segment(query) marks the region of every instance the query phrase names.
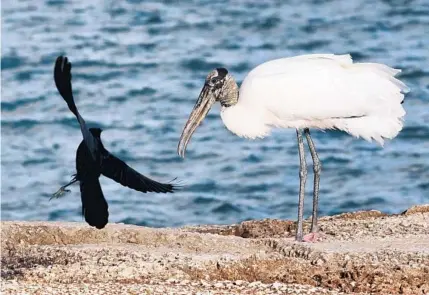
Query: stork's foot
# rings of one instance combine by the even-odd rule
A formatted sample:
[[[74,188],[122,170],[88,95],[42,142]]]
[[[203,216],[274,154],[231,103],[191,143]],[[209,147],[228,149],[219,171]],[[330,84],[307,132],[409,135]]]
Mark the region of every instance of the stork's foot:
[[[303,242],[315,243],[316,242],[323,240],[323,239],[325,236],[325,234],[317,232],[313,232],[315,233],[311,233],[304,235],[303,240]]]

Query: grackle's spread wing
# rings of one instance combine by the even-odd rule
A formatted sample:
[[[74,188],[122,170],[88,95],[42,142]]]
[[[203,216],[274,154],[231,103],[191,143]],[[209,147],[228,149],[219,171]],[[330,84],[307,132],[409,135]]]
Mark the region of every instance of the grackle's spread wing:
[[[103,153],[101,168],[101,172],[104,176],[108,177],[125,186],[144,193],[148,192],[167,193],[171,193],[175,191],[178,187],[173,184],[167,184],[158,182],[151,179],[139,173],[130,167],[124,162],[118,158],[114,156],[107,151]]]
[[[71,70],[72,64],[68,61],[67,57],[59,56],[56,60],[54,70],[54,79],[56,87],[60,94],[66,102],[71,112],[73,112],[77,117],[77,109],[74,100],[72,92],[71,75]]]
[[[61,95],[68,105],[70,110],[76,117],[80,125],[81,130],[85,143],[89,149],[94,160],[96,160],[96,156],[98,151],[98,144],[97,140],[91,133],[86,125],[84,120],[78,111],[73,98],[72,90],[71,77],[72,79],[71,70],[72,66],[67,57],[59,56],[56,60],[54,70],[54,78],[57,89]]]

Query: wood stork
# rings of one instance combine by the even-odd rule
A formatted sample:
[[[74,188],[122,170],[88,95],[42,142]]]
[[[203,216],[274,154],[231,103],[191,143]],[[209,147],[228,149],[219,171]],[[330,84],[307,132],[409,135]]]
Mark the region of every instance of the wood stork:
[[[76,157],[76,168],[77,172],[69,183],[63,186],[53,195],[51,199],[60,197],[66,191],[66,188],[77,181],[80,181],[80,186],[82,206],[82,212],[88,224],[99,229],[103,229],[108,222],[108,205],[105,199],[100,185],[99,178],[101,174],[125,186],[144,193],[148,192],[167,193],[171,193],[178,189],[178,185],[167,183],[161,183],[153,180],[141,174],[130,167],[124,162],[110,153],[103,145],[100,137],[102,130],[99,128],[88,128],[84,120],[78,111],[73,98],[71,79],[71,64],[66,57],[59,56],[56,61],[54,71],[54,78],[57,89],[68,105],[69,109],[76,117],[80,125],[83,139],[77,150]]]
[[[321,166],[310,132],[310,128],[325,129],[335,129],[344,131],[355,137],[360,137],[368,141],[374,140],[383,147],[384,139],[392,139],[399,133],[403,126],[404,109],[402,105],[404,94],[409,91],[408,87],[394,76],[401,71],[378,63],[353,63],[351,55],[311,54],[272,60],[259,65],[248,73],[239,89],[234,77],[224,68],[218,68],[210,72],[206,78],[204,86],[184,128],[178,146],[178,153],[182,158],[193,133],[209,111],[212,105],[218,101],[221,105],[221,117],[227,129],[238,136],[251,139],[266,137],[272,128],[296,128],[300,165],[299,175],[300,179],[296,241],[303,241],[303,214],[304,194],[307,172],[302,131],[306,137],[313,162],[314,178],[313,203],[311,233],[304,237],[304,242],[317,240],[317,221],[319,186]]]

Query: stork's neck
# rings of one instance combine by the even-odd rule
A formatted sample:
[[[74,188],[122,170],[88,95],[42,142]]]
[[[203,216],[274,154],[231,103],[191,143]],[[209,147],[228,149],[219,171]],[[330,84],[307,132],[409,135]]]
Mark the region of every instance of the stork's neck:
[[[267,124],[265,109],[246,103],[240,103],[239,96],[239,88],[234,78],[228,74],[222,94],[221,98],[219,100],[222,106],[221,113],[221,117],[228,130],[241,137],[250,138],[260,138],[266,136],[269,132],[270,128]]]
[[[253,139],[265,137],[270,132],[270,127],[267,123],[267,117],[265,113],[263,108],[259,108],[255,106],[248,104],[241,103],[238,101],[235,105],[227,107],[222,107],[221,112],[221,117],[223,122],[228,130],[237,135],[241,137]]]
[[[220,100],[222,107],[230,107],[236,105],[238,101],[239,95],[239,89],[237,84],[234,78],[230,75],[228,75],[223,87],[222,92],[222,94]]]

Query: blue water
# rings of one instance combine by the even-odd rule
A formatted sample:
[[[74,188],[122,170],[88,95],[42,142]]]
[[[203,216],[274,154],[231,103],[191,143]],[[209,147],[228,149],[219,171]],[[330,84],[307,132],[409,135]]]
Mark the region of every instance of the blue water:
[[[273,218],[295,219],[298,191],[298,155],[294,130],[277,130],[269,138],[254,141],[238,138],[226,130],[219,116],[219,106],[215,107],[194,135],[184,161],[175,154],[178,140],[207,73],[216,66],[225,66],[240,82],[254,66],[271,59],[309,53],[351,53],[356,61],[380,62],[403,69],[401,77],[412,90],[403,104],[407,111],[406,126],[397,138],[386,144],[384,149],[340,132],[312,132],[323,166],[321,185],[320,213],[324,215],[356,210],[373,209],[397,213],[413,205],[429,202],[429,0],[403,1],[297,1],[234,1],[233,5],[226,1],[101,1],[25,0],[19,1],[2,1],[1,184],[1,220],[49,220],[82,221],[79,187],[74,185],[71,193],[60,200],[48,201],[49,197],[75,173],[74,153],[81,140],[79,126],[55,88],[52,76],[53,64],[57,55],[66,54],[73,63],[73,85],[77,106],[89,124],[104,128],[102,138],[106,147],[137,170],[158,180],[166,181],[179,177],[187,186],[176,194],[142,194],[102,177],[101,183],[110,207],[110,221],[156,226],[177,226],[186,224],[229,223],[250,219]],[[311,211],[312,174],[308,175],[306,215]]]

